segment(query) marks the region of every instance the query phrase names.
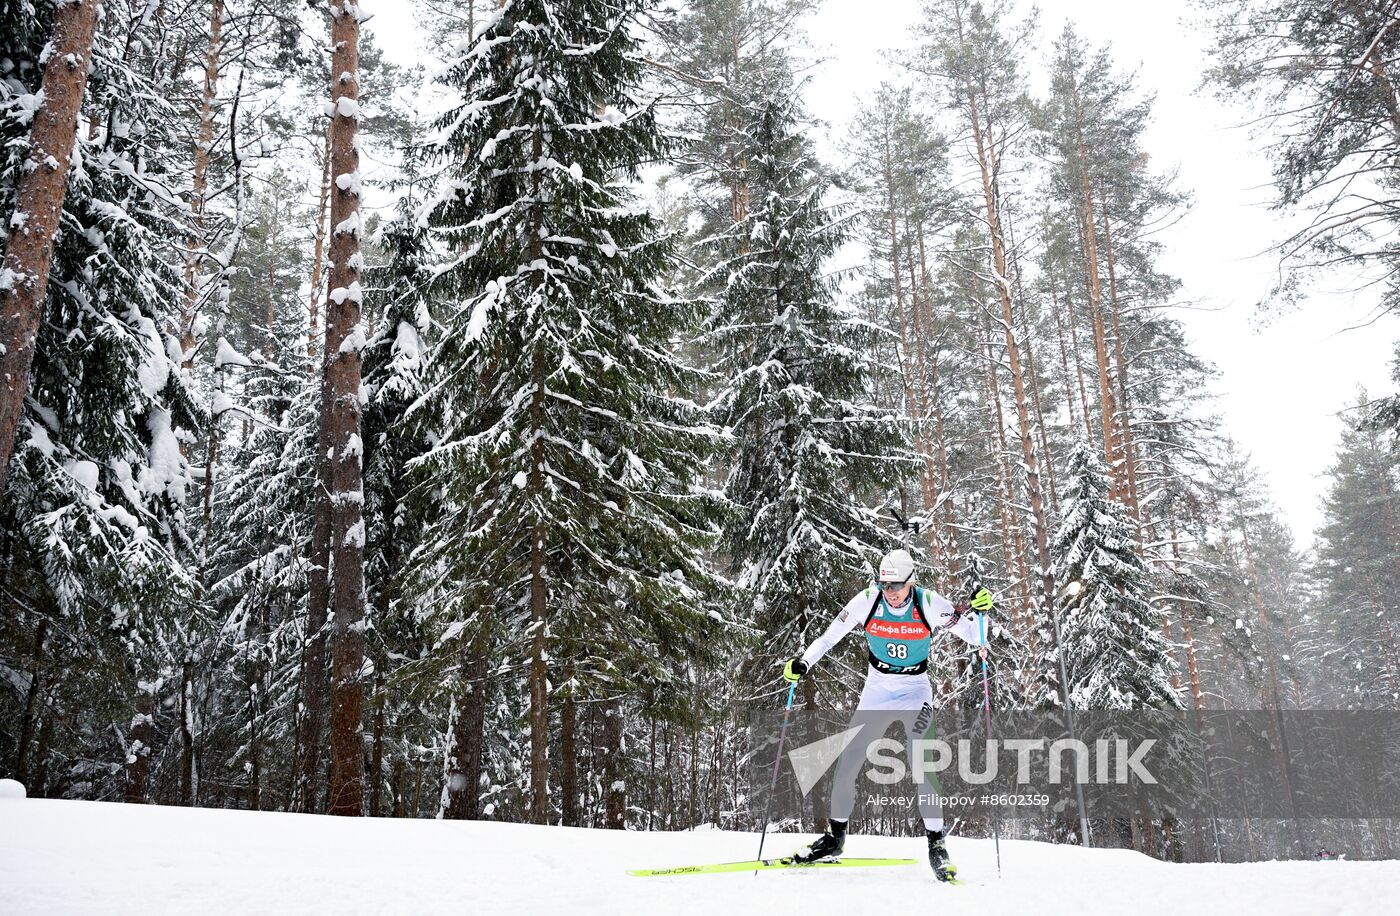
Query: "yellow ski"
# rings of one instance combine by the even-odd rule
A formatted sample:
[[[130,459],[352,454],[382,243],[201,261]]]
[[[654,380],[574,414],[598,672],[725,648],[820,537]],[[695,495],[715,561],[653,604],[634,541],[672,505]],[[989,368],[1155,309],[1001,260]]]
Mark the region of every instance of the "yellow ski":
[[[835,861],[825,861],[806,864],[797,863],[790,858],[759,860],[653,869],[629,870],[627,874],[637,876],[664,876],[737,872],[750,872],[760,870],[792,868],[802,869],[815,868],[848,867],[899,866],[918,864],[918,860],[891,858],[845,858]]]

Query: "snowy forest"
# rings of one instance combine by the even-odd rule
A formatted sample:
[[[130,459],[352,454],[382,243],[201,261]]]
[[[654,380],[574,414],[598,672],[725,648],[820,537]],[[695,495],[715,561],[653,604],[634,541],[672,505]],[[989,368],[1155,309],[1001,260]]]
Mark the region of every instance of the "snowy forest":
[[[0,771],[40,797],[382,817],[482,819],[634,830],[759,829],[750,803],[750,714],[784,704],[783,663],[818,635],[892,547],[915,551],[922,583],[960,604],[976,581],[992,590],[992,709],[1398,709],[1400,685],[1400,349],[1390,391],[1357,391],[1324,488],[1323,525],[1300,543],[1208,392],[1216,368],[1191,351],[1161,233],[1192,206],[1192,192],[1146,141],[1155,99],[1125,59],[1012,0],[922,0],[918,25],[851,123],[824,124],[804,104],[803,85],[824,63],[803,28],[823,0],[0,0]],[[1199,91],[1236,100],[1273,172],[1270,203],[1302,227],[1273,250],[1278,280],[1260,309],[1308,309],[1311,291],[1341,274],[1384,312],[1399,311],[1400,11],[1393,2],[1198,0],[1195,7],[1212,62]],[[1298,824],[1229,819],[1208,839],[1159,820],[1094,833],[1094,842],[1185,861],[1305,857],[1325,841],[1360,859],[1396,856],[1400,824],[1380,820]],[[797,687],[808,709],[853,707],[865,668],[864,648],[849,640]],[[983,703],[975,651],[943,638],[931,669],[939,704]],[[422,40],[418,64],[394,63],[374,40],[377,24],[412,17]],[[1021,817],[1003,835],[1079,842],[1056,822]]]

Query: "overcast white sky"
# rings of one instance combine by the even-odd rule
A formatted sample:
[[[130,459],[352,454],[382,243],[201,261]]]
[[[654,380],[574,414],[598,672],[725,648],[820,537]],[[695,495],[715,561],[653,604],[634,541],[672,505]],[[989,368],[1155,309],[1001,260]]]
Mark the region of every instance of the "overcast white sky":
[[[1093,44],[1110,43],[1119,69],[1137,68],[1140,88],[1156,93],[1155,119],[1145,143],[1160,168],[1179,167],[1180,186],[1195,195],[1191,213],[1160,236],[1166,247],[1164,267],[1183,281],[1182,299],[1194,306],[1176,313],[1187,329],[1195,352],[1218,367],[1217,402],[1225,427],[1253,457],[1302,547],[1308,545],[1321,518],[1319,502],[1324,489],[1323,473],[1330,463],[1343,425],[1337,414],[1363,384],[1373,396],[1390,391],[1389,362],[1400,321],[1389,317],[1358,331],[1343,330],[1368,318],[1375,293],[1358,296],[1322,290],[1303,311],[1263,323],[1254,305],[1270,285],[1277,262],[1263,250],[1285,233],[1277,216],[1268,210],[1270,171],[1257,142],[1238,126],[1247,114],[1196,91],[1204,61],[1204,36],[1187,23],[1193,12],[1184,0],[1126,3],[1121,0],[1040,0],[1040,56],[1070,18]],[[908,27],[918,16],[918,0],[830,0],[808,26],[808,35],[827,60],[812,75],[806,98],[814,115],[832,124],[832,136],[843,135],[860,97],[891,76],[892,68],[881,52],[908,42]],[[363,7],[379,14],[367,25],[392,58],[409,65],[425,58],[402,2],[364,0]],[[1043,69],[1044,60],[1026,61],[1029,72]]]

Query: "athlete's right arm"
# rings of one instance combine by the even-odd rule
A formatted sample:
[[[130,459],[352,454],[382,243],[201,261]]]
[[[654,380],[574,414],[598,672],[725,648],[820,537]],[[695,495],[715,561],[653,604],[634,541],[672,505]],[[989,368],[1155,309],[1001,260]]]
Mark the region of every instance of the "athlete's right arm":
[[[868,588],[852,598],[823,633],[802,653],[801,659],[809,668],[813,666],[845,636],[858,626],[863,624],[865,614],[872,605],[875,594]]]

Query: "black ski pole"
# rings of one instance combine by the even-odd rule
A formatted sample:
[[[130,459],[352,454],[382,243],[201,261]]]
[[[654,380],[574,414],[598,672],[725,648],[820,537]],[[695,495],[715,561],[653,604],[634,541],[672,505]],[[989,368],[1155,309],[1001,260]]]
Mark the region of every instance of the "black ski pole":
[[[796,681],[790,683],[775,759],[769,796],[766,802],[759,848],[756,861],[762,862],[762,852],[766,838],[773,797],[776,793],[777,782],[790,715],[795,693]]]
[[[991,703],[987,665],[986,628],[985,615],[979,613],[980,652],[982,679],[984,691],[984,705],[986,717],[987,741],[993,740],[992,733]],[[999,810],[993,804],[994,836],[998,877],[1001,878],[1001,865],[999,839],[1000,830],[999,817]]]

